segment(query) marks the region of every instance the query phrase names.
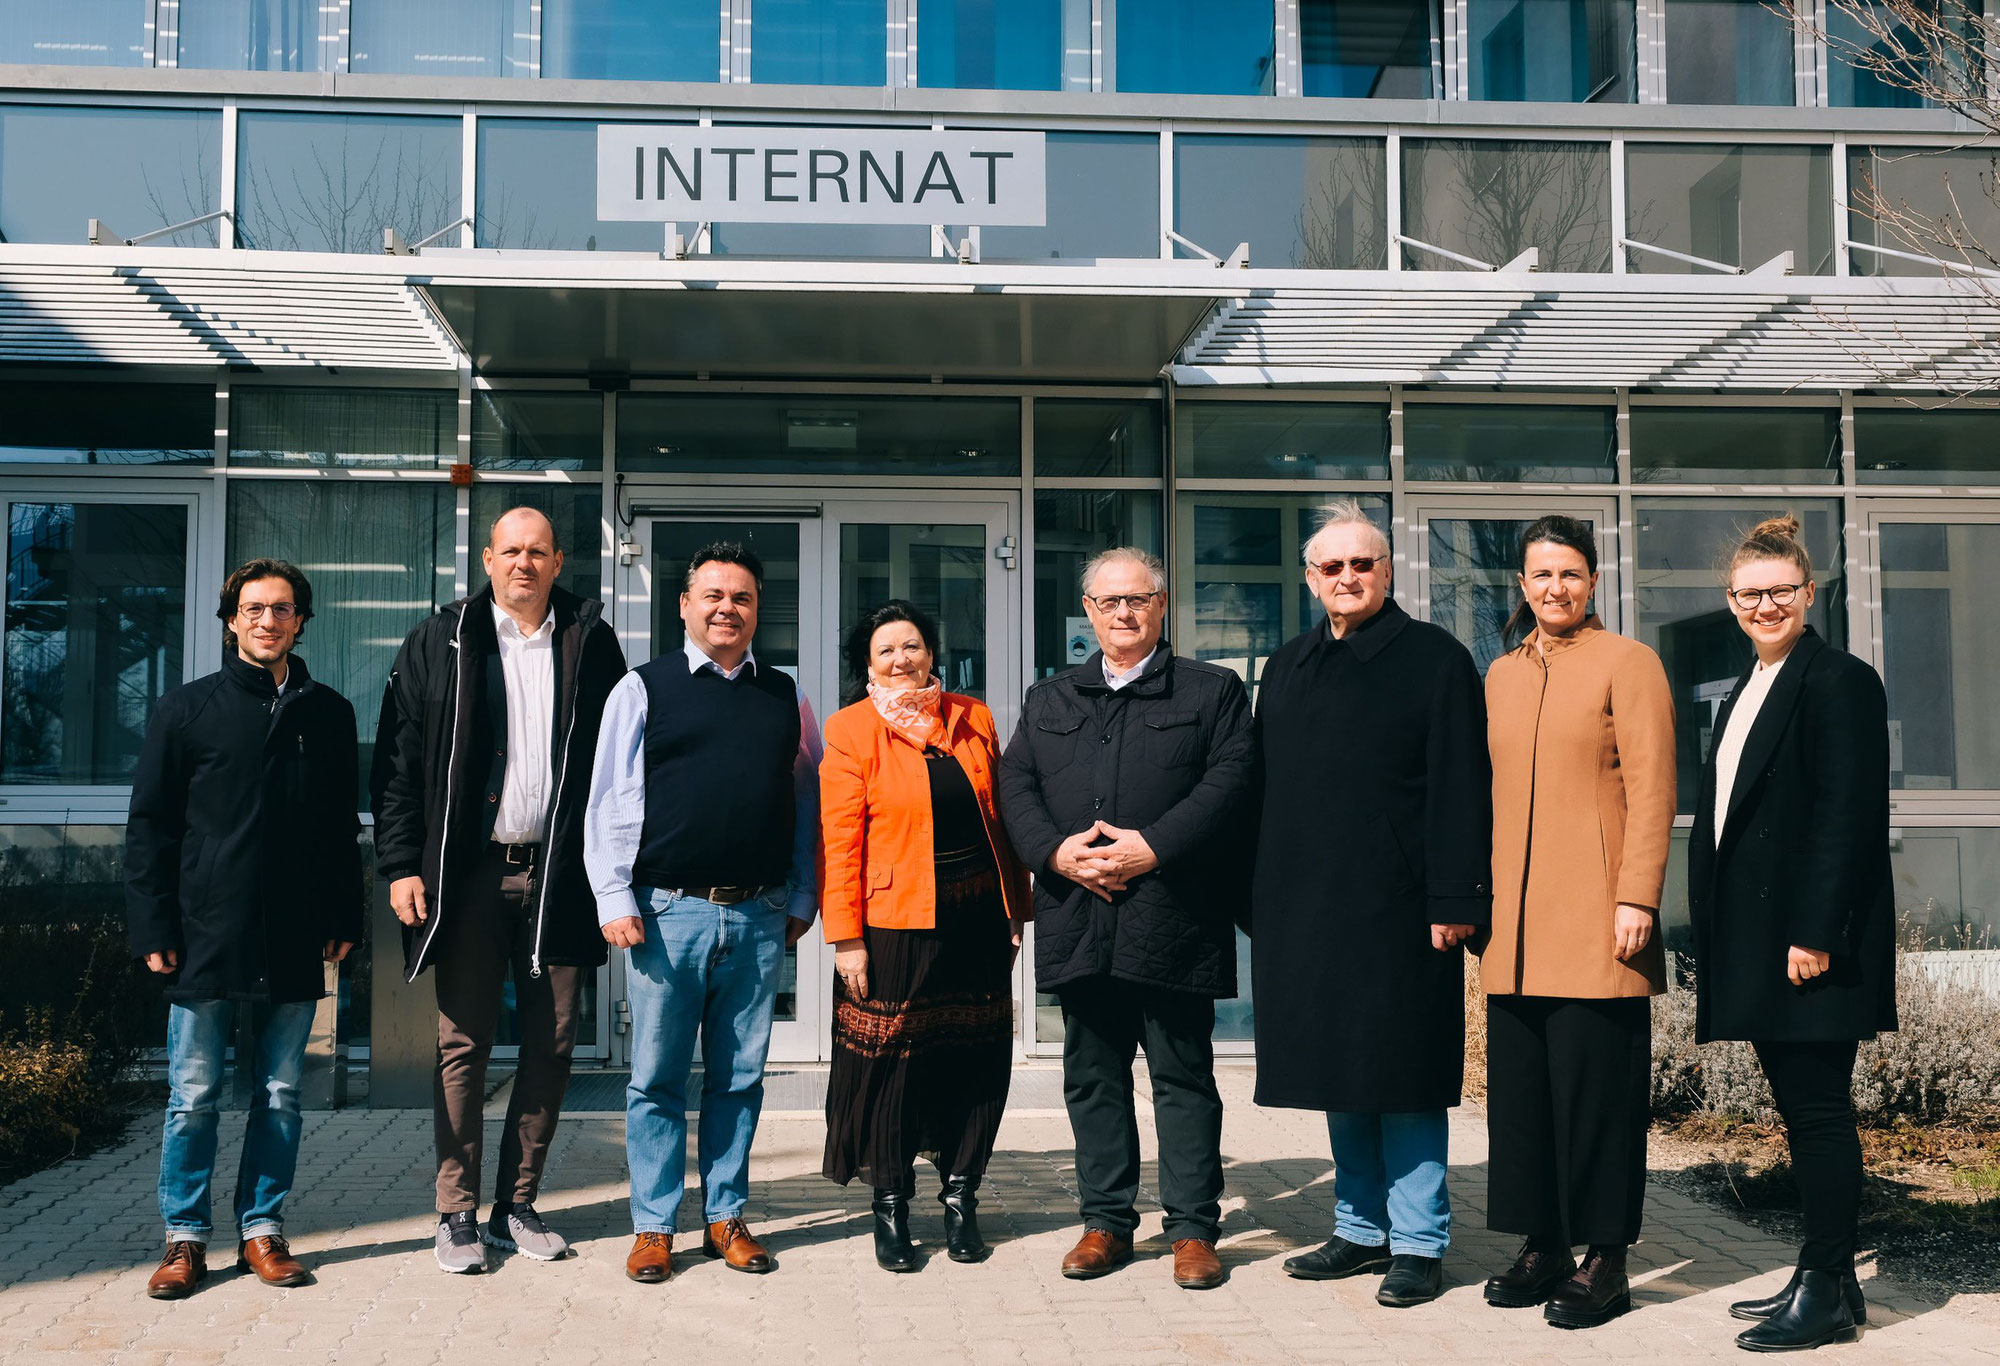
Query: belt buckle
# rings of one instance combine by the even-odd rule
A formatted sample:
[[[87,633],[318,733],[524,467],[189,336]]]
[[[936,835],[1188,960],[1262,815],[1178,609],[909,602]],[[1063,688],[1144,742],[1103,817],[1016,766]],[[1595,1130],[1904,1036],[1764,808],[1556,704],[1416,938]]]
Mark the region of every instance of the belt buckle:
[[[735,905],[750,899],[754,892],[752,888],[736,886],[727,887],[711,887],[709,899],[718,905],[728,906]]]
[[[533,866],[536,845],[524,843],[509,843],[502,846],[504,861],[510,865],[519,866]]]

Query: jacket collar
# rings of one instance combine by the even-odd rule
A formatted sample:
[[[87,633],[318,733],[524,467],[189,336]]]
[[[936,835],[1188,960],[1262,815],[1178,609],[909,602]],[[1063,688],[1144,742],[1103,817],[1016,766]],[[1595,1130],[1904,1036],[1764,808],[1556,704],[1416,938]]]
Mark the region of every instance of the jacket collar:
[[[279,691],[272,674],[261,666],[245,661],[236,650],[225,647],[223,655],[223,672],[232,682],[259,697],[269,699],[277,696]],[[302,658],[295,652],[287,657],[286,695],[303,691],[313,683]]]
[[[1315,647],[1320,648],[1338,645],[1350,649],[1361,662],[1369,662],[1378,655],[1403,631],[1411,619],[1391,596],[1379,611],[1349,633],[1345,639],[1338,640],[1332,635],[1330,619],[1322,615],[1314,634]]]
[[[453,605],[459,612],[463,631],[483,644],[490,643],[496,650],[498,639],[493,617],[496,606],[491,580]],[[551,590],[550,609],[555,617],[555,632],[558,642],[571,627],[579,623],[592,624],[601,613],[601,603],[595,599],[584,599],[558,586]]]
[[[1827,646],[1810,625],[1785,659],[1753,722],[1742,749],[1725,817],[1725,829],[1770,759],[1795,708],[1813,657]],[[1719,737],[1755,670],[1755,663],[1739,680],[1715,729]]]
[[[1593,612],[1571,636],[1555,638],[1547,637],[1538,625],[1516,649],[1535,662],[1552,661],[1562,655],[1576,650],[1592,642],[1606,633],[1606,629],[1598,615]]]
[[[1161,696],[1169,690],[1171,665],[1174,657],[1170,643],[1163,635],[1141,673],[1122,689],[1116,691],[1136,696]],[[1114,693],[1106,680],[1103,652],[1099,650],[1070,672],[1071,684],[1080,692],[1094,695],[1108,695]]]

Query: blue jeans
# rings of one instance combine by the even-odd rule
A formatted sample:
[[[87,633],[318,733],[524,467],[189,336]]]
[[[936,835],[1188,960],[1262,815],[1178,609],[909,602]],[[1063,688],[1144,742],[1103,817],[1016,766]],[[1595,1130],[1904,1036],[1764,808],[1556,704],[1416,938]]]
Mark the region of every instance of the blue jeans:
[[[1448,1129],[1446,1110],[1409,1113],[1328,1113],[1328,1123],[1335,1170],[1336,1234],[1347,1241],[1367,1246],[1388,1245],[1392,1254],[1441,1258],[1450,1241],[1451,1212],[1446,1180]]]
[[[636,888],[645,940],[629,951],[628,991],[633,1025],[631,1078],[627,1092],[627,1147],[634,1232],[673,1233],[684,1191],[687,1141],[686,1088],[697,1031],[701,1039],[704,1072],[698,1130],[698,1162],[704,1194],[704,1222],[719,1222],[739,1215],[748,1202],[748,1159],[763,1101],[763,1075],[771,1033],[775,996],[785,954],[786,890],[731,906],[644,887]]]
[[[212,1230],[210,1186],[217,1152],[222,1077],[238,1004],[228,999],[170,1003],[168,1031],[168,1096],[158,1193],[168,1241],[209,1242]],[[282,1206],[294,1183],[302,1126],[299,1088],[317,1001],[244,1007],[256,1010],[255,1084],[233,1200],[236,1225],[243,1239],[283,1234]]]

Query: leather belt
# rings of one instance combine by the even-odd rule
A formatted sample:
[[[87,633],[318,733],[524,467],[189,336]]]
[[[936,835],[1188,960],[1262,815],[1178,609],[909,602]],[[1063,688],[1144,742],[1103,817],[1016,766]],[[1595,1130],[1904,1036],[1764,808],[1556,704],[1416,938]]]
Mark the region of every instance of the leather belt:
[[[770,889],[765,887],[739,886],[710,886],[706,887],[686,887],[673,889],[677,895],[705,900],[718,905],[729,906],[757,898]]]
[[[492,846],[506,864],[517,866],[533,866],[538,862],[542,846],[535,843],[508,843],[493,841]]]

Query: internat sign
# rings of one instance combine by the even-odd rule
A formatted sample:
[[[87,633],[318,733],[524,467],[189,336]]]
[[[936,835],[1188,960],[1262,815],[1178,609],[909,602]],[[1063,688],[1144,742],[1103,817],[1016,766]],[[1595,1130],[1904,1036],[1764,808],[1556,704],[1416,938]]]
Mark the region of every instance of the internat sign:
[[[1988,610],[2000,572],[2000,408],[1982,396],[1996,368],[2000,286],[1858,208],[1862,186],[1920,216],[1958,212],[1970,237],[2000,246],[1994,152],[1971,123],[1845,61],[1833,5],[1801,25],[1757,0],[60,0],[0,2],[0,489],[7,570],[0,703],[0,895],[59,914],[117,907],[128,786],[152,706],[167,689],[218,667],[217,591],[230,566],[266,554],[304,567],[315,597],[300,653],[361,715],[364,773],[391,656],[417,619],[483,583],[479,552],[498,513],[525,503],[550,514],[565,550],[564,586],[602,600],[632,663],[681,646],[675,597],[688,550],[718,537],[751,542],[770,568],[757,654],[796,676],[822,718],[838,707],[840,634],[863,605],[904,595],[940,617],[948,686],[986,698],[1006,733],[1027,687],[1090,649],[1076,572],[1100,548],[1144,545],[1168,563],[1173,645],[1258,681],[1273,650],[1314,621],[1299,554],[1316,507],[1355,498],[1391,536],[1396,598],[1492,662],[1511,606],[1518,532],[1546,512],[1590,522],[1604,549],[1599,615],[1660,653],[1675,692],[1684,841],[1715,713],[1746,661],[1715,572],[1716,553],[1758,517],[1794,511],[1821,576],[1811,624],[1887,680],[1897,906],[1946,971],[2000,982],[2000,642]],[[350,960],[320,1041],[352,1065],[427,1051],[378,888],[374,941]],[[775,1058],[824,1059],[830,958],[814,935],[799,946],[780,995]],[[625,1060],[618,963],[587,989],[578,1065]],[[1023,954],[1016,1016],[1023,1055],[1060,1048],[1060,1014],[1035,997]],[[1218,1017],[1218,1049],[1246,1049],[1255,1003],[1248,986]],[[1668,942],[1686,936],[1685,889],[1668,884]]]

